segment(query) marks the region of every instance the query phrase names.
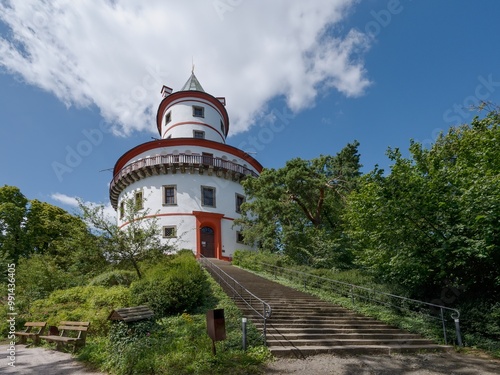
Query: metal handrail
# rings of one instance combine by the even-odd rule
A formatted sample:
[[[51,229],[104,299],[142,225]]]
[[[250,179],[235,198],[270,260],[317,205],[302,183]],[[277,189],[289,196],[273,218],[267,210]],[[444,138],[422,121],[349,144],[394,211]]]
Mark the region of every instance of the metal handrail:
[[[261,318],[263,319],[263,334],[264,344],[266,344],[267,324],[267,319],[271,318],[272,309],[269,304],[252,293],[236,280],[207,258],[200,254],[200,262],[214,278],[217,277],[220,284],[224,283],[232,292],[231,298],[235,299],[238,297],[243,302]],[[253,305],[257,304],[260,311]]]
[[[459,346],[463,346],[460,330],[459,320],[460,316],[459,310],[445,306],[417,300],[396,295],[352,284],[295,270],[277,266],[270,264],[256,261],[254,264],[259,264],[273,269],[275,279],[279,270],[290,273],[294,273],[300,277],[305,289],[309,280],[317,280],[316,287],[322,287],[320,281],[324,283],[326,282],[337,286],[337,293],[351,298],[351,301],[354,306],[356,299],[369,301],[387,306],[396,308],[402,311],[417,312],[433,319],[440,320],[442,325],[445,344],[448,344],[446,328],[445,310],[449,313],[455,324],[457,342]],[[420,307],[412,310],[410,307],[412,304]],[[399,305],[395,304],[394,300],[399,301]],[[425,311],[434,312],[434,315],[430,313],[425,313]],[[315,283],[311,283],[313,287]]]

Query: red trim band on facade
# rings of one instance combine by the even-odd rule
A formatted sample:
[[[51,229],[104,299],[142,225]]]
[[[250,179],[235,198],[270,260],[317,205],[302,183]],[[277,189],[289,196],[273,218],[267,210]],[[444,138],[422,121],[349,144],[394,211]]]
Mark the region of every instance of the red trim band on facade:
[[[141,218],[141,220],[144,219],[149,219],[158,217],[179,216],[196,216],[195,212],[202,212],[200,211],[194,211],[190,213],[167,213],[151,215],[147,215]],[[220,220],[226,220],[233,221],[236,219],[224,216],[224,214],[220,214],[209,212],[205,212],[208,214],[223,215]],[[128,221],[119,226],[119,230],[125,226],[130,224],[130,222]]]
[[[163,114],[166,109],[173,101],[183,98],[195,98],[207,100],[215,106],[219,110],[223,117],[225,126],[225,136],[227,136],[229,129],[229,117],[227,111],[222,103],[218,99],[207,93],[198,91],[178,91],[164,98],[161,102],[158,108],[156,119],[158,132],[161,136],[161,126]]]
[[[209,148],[228,153],[238,157],[250,164],[260,174],[263,168],[259,162],[247,153],[235,147],[204,139],[188,138],[173,138],[169,139],[156,140],[144,143],[133,148],[128,151],[121,156],[116,163],[113,170],[113,177],[132,159],[138,155],[147,151],[157,148],[168,147],[191,146],[196,146]]]

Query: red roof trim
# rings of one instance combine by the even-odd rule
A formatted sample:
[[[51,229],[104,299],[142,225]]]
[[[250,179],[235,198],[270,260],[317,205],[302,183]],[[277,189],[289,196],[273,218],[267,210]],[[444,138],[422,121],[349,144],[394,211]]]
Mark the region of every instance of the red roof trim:
[[[127,163],[129,161],[136,156],[142,153],[156,148],[186,146],[194,146],[205,147],[229,153],[244,160],[257,170],[258,174],[262,172],[263,166],[255,159],[247,153],[235,147],[217,142],[204,139],[186,138],[171,138],[169,139],[164,139],[147,142],[137,146],[129,150],[118,159],[114,167],[113,176],[115,176]]]
[[[158,108],[156,119],[157,126],[158,132],[161,137],[161,130],[162,116],[166,109],[172,102],[182,98],[194,98],[203,99],[213,104],[222,114],[224,120],[225,128],[225,136],[227,136],[229,129],[229,117],[227,112],[225,108],[221,102],[216,98],[211,95],[204,92],[194,91],[178,91],[164,98],[161,102]]]

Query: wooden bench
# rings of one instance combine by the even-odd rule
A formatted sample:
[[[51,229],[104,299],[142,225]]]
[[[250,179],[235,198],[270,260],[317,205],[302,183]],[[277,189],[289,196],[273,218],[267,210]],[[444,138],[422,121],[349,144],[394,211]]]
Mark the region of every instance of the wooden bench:
[[[28,338],[32,339],[35,345],[39,343],[39,336],[43,331],[46,326],[46,322],[26,322],[24,325],[25,328],[24,331],[13,333],[20,338],[19,344],[26,344]]]
[[[83,347],[85,344],[86,335],[90,325],[90,322],[84,322],[62,321],[55,331],[56,332],[51,332],[46,336],[40,336],[40,338],[45,340],[48,342],[56,342],[56,346],[57,350],[60,350],[64,344],[73,345],[73,352],[75,352],[79,347]]]

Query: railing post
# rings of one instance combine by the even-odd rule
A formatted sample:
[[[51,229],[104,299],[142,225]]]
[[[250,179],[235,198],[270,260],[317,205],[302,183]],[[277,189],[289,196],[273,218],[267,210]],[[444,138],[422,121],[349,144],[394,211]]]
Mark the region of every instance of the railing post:
[[[353,305],[355,304],[354,295],[353,289],[353,285],[350,285],[350,287],[351,301]]]
[[[462,347],[463,346],[463,342],[462,341],[460,329],[459,320],[460,319],[456,318],[454,319],[455,325],[457,340],[457,342],[458,346]]]
[[[243,351],[246,351],[247,347],[247,318],[243,317],[242,320],[242,345]]]
[[[444,317],[443,308],[444,307],[440,307],[440,313],[442,322],[444,338],[446,346],[448,344],[447,337],[445,321]]]
[[[267,334],[267,325],[266,327],[267,322],[267,318],[266,307],[264,303],[263,306],[263,316],[264,318],[263,331],[264,345],[267,345],[267,340],[266,338]]]

